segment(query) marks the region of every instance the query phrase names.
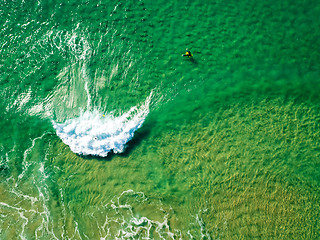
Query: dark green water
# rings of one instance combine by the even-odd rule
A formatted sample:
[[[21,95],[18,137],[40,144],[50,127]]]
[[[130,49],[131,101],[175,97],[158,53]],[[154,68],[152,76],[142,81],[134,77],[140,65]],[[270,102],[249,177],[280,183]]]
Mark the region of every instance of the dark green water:
[[[320,198],[320,4],[315,0],[270,2],[262,1],[46,1],[0,1],[0,96],[1,125],[0,147],[0,239],[320,239]],[[192,52],[193,58],[182,57],[187,47]]]

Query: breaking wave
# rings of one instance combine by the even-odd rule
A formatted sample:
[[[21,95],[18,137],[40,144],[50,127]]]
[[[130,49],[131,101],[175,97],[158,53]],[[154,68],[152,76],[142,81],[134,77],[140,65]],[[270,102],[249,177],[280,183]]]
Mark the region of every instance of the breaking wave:
[[[73,152],[78,154],[105,157],[112,151],[115,153],[122,153],[125,149],[126,143],[133,138],[135,131],[141,127],[149,113],[149,107],[152,95],[152,92],[150,95],[140,107],[134,106],[130,110],[119,116],[115,116],[111,113],[105,115],[97,110],[82,112],[79,117],[67,120],[63,123],[58,123],[52,120],[52,122],[57,134],[65,144],[67,144]]]

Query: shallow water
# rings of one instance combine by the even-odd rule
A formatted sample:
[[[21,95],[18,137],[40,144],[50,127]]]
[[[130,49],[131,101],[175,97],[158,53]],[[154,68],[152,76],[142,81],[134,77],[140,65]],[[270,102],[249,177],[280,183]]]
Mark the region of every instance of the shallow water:
[[[320,185],[320,111],[319,107],[320,7],[316,0],[298,2],[232,1],[161,1],[156,3],[149,1],[0,1],[0,8],[0,72],[1,96],[0,109],[3,114],[0,123],[0,239],[278,239],[319,239]],[[192,52],[193,58],[182,57],[187,47]]]

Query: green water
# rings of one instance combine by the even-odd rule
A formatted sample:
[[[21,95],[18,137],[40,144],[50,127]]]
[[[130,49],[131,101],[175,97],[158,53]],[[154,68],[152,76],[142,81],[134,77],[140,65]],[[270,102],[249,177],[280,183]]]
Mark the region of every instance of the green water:
[[[270,2],[262,1],[49,1],[0,1],[0,96],[1,125],[0,149],[0,239],[319,239],[320,225],[320,96],[320,4],[315,0]],[[105,158],[75,154],[56,134],[51,120],[59,122],[78,117],[82,112],[95,109],[104,114],[119,116],[134,106],[140,106],[152,92],[150,111],[143,124],[126,145],[126,151],[120,154],[111,153]],[[187,47],[192,52],[193,58],[181,57]]]

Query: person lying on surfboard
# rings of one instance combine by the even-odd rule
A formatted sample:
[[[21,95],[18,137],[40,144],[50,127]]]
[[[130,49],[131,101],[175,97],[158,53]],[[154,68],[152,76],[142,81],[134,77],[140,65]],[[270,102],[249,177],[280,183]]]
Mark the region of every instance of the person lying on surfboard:
[[[187,49],[185,54],[182,56],[192,57],[193,56],[189,50]]]

